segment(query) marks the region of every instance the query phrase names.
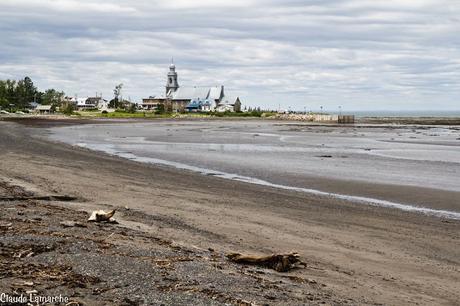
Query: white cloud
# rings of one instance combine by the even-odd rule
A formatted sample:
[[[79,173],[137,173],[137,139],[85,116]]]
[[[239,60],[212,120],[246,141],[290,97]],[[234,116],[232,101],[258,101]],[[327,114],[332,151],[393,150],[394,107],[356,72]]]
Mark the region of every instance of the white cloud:
[[[180,83],[186,85],[212,85],[223,83],[230,90],[243,95],[244,101],[278,108],[279,103],[302,109],[306,104],[310,108],[343,106],[347,108],[388,109],[415,107],[421,109],[432,108],[434,101],[439,108],[459,109],[457,98],[460,87],[460,38],[457,34],[460,23],[460,5],[448,0],[428,1],[391,0],[383,1],[345,0],[341,1],[287,0],[188,1],[184,0],[164,1],[54,0],[1,0],[0,5],[0,78],[19,78],[29,74],[41,88],[52,87],[62,88],[69,94],[85,95],[102,92],[109,97],[115,84],[124,82],[126,94],[136,99],[163,92],[164,78],[170,57],[175,56]]]
[[[127,6],[122,6],[115,3],[100,1],[91,1],[61,0],[2,0],[1,6],[19,9],[36,10],[42,9],[59,11],[60,12],[88,12],[88,11],[100,13],[130,13],[138,11],[135,8]]]

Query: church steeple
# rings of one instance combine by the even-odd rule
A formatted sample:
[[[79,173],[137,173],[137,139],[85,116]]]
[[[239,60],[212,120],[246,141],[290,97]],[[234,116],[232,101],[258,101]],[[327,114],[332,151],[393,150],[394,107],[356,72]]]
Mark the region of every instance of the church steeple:
[[[176,91],[179,87],[177,75],[175,68],[173,57],[171,60],[171,63],[169,67],[169,71],[167,77],[166,91],[166,95],[171,94],[171,93]]]

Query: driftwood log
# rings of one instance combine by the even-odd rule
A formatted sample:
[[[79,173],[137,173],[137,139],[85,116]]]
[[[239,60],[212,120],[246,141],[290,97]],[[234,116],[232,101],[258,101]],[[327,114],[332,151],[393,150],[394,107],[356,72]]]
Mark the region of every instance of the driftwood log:
[[[231,253],[226,255],[229,260],[236,263],[256,265],[265,267],[273,269],[279,272],[286,272],[296,267],[302,266],[306,268],[306,263],[302,262],[299,257],[298,253],[279,254],[275,254],[267,256],[244,255],[239,253]]]
[[[117,210],[113,210],[108,212],[101,210],[96,210],[98,211],[93,211],[91,215],[88,220],[88,222],[110,222],[114,220],[111,220],[111,219],[115,213],[116,211]]]

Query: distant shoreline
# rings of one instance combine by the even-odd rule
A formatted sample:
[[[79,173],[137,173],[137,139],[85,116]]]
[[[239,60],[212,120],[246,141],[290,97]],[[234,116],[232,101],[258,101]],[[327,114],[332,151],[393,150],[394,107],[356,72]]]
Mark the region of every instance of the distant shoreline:
[[[154,117],[145,118],[139,117],[108,118],[77,116],[67,116],[58,114],[56,115],[43,115],[39,116],[23,115],[0,115],[0,121],[9,121],[21,123],[26,125],[41,126],[75,125],[82,124],[104,123],[111,122],[117,122],[121,123],[126,122],[140,121],[161,120],[169,121],[170,120],[275,120],[286,122],[292,122],[313,125],[336,125],[339,123],[331,122],[320,122],[279,118],[271,117],[267,118],[255,117],[217,117],[205,116],[201,117],[195,116],[179,116],[174,118]],[[455,126],[460,125],[460,117],[393,117],[378,116],[374,117],[356,117],[355,125],[372,124],[422,125],[442,125]]]

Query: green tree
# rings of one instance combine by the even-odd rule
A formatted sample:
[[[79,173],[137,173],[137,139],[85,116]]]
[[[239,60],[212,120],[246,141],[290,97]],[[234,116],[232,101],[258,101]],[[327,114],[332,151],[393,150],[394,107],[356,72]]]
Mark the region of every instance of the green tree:
[[[4,109],[7,108],[8,103],[7,90],[7,86],[6,81],[2,80],[0,80],[0,108]]]
[[[74,113],[75,109],[74,105],[71,103],[64,103],[66,104],[62,105],[61,109],[60,109],[62,113],[64,113],[66,115],[72,115]]]
[[[165,105],[162,103],[160,103],[160,105],[159,103],[155,112],[157,114],[164,114],[165,112]]]
[[[127,112],[131,113],[135,113],[137,109],[137,107],[135,103],[129,103],[129,105],[126,110]]]
[[[47,105],[51,105],[56,106],[60,104],[65,94],[61,91],[62,92],[59,92],[54,89],[49,89],[45,91],[45,93],[41,96],[41,100],[42,104]]]
[[[9,78],[6,82],[6,94],[8,101],[9,104],[14,104],[17,102],[16,99],[17,95],[16,94],[16,81],[14,80],[9,80]]]
[[[24,79],[23,83],[24,85],[24,93],[26,98],[26,102],[28,103],[36,100],[37,96],[37,88],[35,87],[33,82],[30,77],[26,76]]]
[[[123,85],[122,83],[121,83],[116,86],[115,87],[113,91],[114,95],[114,99],[110,100],[109,105],[110,108],[119,108],[120,106],[120,100],[121,92]]]

